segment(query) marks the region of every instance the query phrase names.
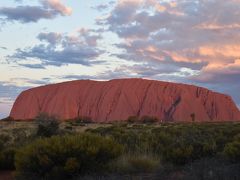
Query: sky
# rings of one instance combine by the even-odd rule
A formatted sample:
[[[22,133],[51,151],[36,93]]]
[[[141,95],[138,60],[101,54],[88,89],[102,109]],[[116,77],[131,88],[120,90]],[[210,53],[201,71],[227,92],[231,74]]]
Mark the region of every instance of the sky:
[[[16,98],[23,90],[42,85],[80,79],[106,80],[120,78],[130,78],[134,77],[182,83],[191,84],[203,87],[232,96],[235,103],[240,107],[240,4],[240,0],[115,0],[85,0],[1,0],[0,5],[0,118],[7,117]]]

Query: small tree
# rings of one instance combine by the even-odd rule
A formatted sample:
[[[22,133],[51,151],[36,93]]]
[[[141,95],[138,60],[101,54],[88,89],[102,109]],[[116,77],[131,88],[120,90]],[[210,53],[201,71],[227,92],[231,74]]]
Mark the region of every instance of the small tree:
[[[45,137],[49,137],[53,135],[55,135],[59,133],[59,121],[55,116],[51,116],[46,113],[41,113],[36,117],[36,121],[38,125],[37,134],[37,136]]]
[[[193,123],[195,120],[195,113],[191,113],[190,116],[192,120]]]

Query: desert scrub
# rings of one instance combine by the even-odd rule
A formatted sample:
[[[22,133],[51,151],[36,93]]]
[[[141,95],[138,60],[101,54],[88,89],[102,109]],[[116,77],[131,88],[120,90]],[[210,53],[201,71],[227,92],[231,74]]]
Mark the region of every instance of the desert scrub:
[[[1,151],[0,152],[0,170],[13,170],[15,169],[14,162],[14,158],[16,150],[16,148],[7,148]]]
[[[149,154],[124,154],[116,161],[113,163],[112,164],[112,169],[113,171],[118,173],[119,174],[128,174],[145,173],[149,173],[156,172],[161,166],[160,159],[156,156]]]
[[[56,116],[51,116],[45,113],[40,113],[36,118],[35,120],[38,126],[36,135],[42,137],[51,137],[49,136],[57,135],[59,132],[59,121]]]
[[[54,136],[50,138],[40,139],[22,148],[16,153],[15,162],[16,172],[17,178],[28,179],[36,178],[43,179],[63,179],[70,178],[74,177],[78,175],[93,174],[103,173],[108,170],[108,163],[122,154],[122,146],[116,143],[112,139],[103,137],[96,135],[88,134],[84,134],[77,135],[71,136],[72,135],[62,136]]]
[[[223,152],[226,157],[233,162],[240,163],[240,134],[238,134],[234,139],[233,141],[227,144],[226,145]]]
[[[153,126],[142,124],[134,124],[129,127],[122,127],[118,125],[114,125],[110,127],[100,127],[96,129],[91,129],[87,131],[104,136],[110,136],[117,142],[125,147],[125,153],[129,153],[150,154],[154,154],[158,155],[161,160],[165,163],[166,162],[171,163],[175,165],[183,165],[194,161],[202,158],[213,157],[217,155],[222,153],[226,144],[232,142],[234,137],[240,132],[240,123],[214,123],[190,124],[178,123],[180,124],[172,123],[167,123],[163,124],[160,124]]]

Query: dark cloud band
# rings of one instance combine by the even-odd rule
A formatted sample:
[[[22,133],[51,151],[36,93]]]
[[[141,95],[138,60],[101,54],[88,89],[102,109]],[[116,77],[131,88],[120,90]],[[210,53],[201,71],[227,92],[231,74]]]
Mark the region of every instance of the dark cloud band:
[[[38,22],[41,19],[52,19],[59,15],[64,16],[70,15],[72,11],[70,8],[66,7],[58,0],[41,0],[41,5],[37,6],[27,6],[29,5],[22,6],[24,5],[13,7],[1,7],[0,10],[0,16],[5,17],[5,20],[10,21],[18,21],[22,23]]]

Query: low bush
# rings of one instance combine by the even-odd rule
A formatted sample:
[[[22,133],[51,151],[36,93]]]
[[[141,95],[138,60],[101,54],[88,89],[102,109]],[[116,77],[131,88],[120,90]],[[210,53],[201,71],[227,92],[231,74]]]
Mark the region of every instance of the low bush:
[[[46,115],[37,117],[38,126],[37,130],[39,135],[35,137],[36,129],[29,131],[21,126],[14,128],[9,131],[2,131],[0,138],[0,169],[5,170],[14,170],[14,161],[17,168],[17,177],[24,179],[66,179],[91,175],[104,176],[109,173],[124,175],[130,173],[134,174],[149,173],[155,172],[167,175],[172,172],[178,174],[180,169],[187,167],[186,173],[186,177],[201,177],[197,174],[204,174],[204,177],[211,178],[209,174],[211,170],[214,177],[224,175],[224,177],[239,170],[240,164],[240,123],[192,123],[188,124],[180,123],[167,123],[154,125],[147,123],[142,124],[138,123],[130,125],[126,123],[115,123],[108,126],[90,127],[83,134],[77,135],[65,135],[77,133],[77,127],[73,127],[72,123],[79,127],[78,123],[72,121],[62,126],[60,135],[57,118]],[[239,173],[237,176],[233,175],[231,179],[239,179]],[[48,138],[41,138],[51,136],[56,134],[59,135]],[[218,167],[214,167],[219,163],[223,163]],[[202,168],[209,165],[211,169],[207,168]],[[169,179],[167,176],[160,179]],[[79,125],[85,125],[83,122]],[[227,169],[225,173],[225,166]]]
[[[79,134],[81,135],[69,136],[54,136],[50,138],[40,139],[31,144],[24,147],[19,150],[16,155],[15,160],[16,171],[17,177],[28,179],[36,178],[43,179],[64,179],[79,175],[103,173],[108,170],[108,163],[122,154],[122,146],[116,143],[109,138],[105,138],[100,136],[89,134]]]
[[[1,134],[0,137],[0,150],[2,150],[6,145],[7,143],[8,145],[8,141],[9,142],[11,138],[7,135],[3,134]]]
[[[125,152],[130,153],[157,154],[162,161],[170,163],[177,165],[182,165],[193,162],[198,159],[209,157],[213,157],[223,152],[224,146],[228,143],[233,141],[233,137],[239,133],[240,129],[240,124],[229,123],[223,124],[215,124],[207,123],[205,124],[160,124],[157,126],[137,124],[130,127],[123,127],[115,125],[110,127],[101,127],[93,130],[89,130],[90,132],[102,135],[103,136],[110,136],[117,142],[125,147]],[[238,142],[234,142],[234,144],[231,144],[233,150],[236,149],[235,155],[237,155],[237,146]]]
[[[112,164],[112,168],[115,173],[117,172],[120,174],[125,173],[123,174],[142,173],[149,173],[157,171],[160,167],[160,162],[159,157],[148,154],[125,154],[122,156],[116,161]]]
[[[93,122],[91,118],[92,117],[83,116],[81,116],[76,118],[72,121],[75,121],[77,123],[87,123],[85,124],[92,123]]]
[[[139,120],[138,116],[129,116],[127,120],[128,123],[135,123],[139,121]]]
[[[148,123],[150,124],[155,123],[159,121],[157,117],[151,116],[144,116],[140,117],[136,116],[130,116],[129,118],[128,116],[127,122],[130,123],[142,123],[147,124],[145,123],[149,124]]]
[[[154,123],[155,123],[159,121],[157,117],[151,116],[142,116],[140,120],[140,122],[145,123],[151,123],[149,124]]]
[[[9,148],[2,150],[0,153],[0,169],[3,170],[13,170],[15,169],[14,162],[15,159],[14,158],[16,150],[15,148]]]
[[[226,157],[230,160],[234,162],[236,162],[240,163],[240,134],[234,139],[235,140],[231,142],[226,144],[226,145],[223,152]]]
[[[169,148],[169,147],[165,149],[164,154],[163,152],[162,156],[166,161],[179,165],[182,165],[188,163],[192,158],[192,154],[194,153],[193,148],[191,145],[178,145],[174,148]]]
[[[36,135],[42,137],[49,137],[55,135],[57,135],[59,132],[59,121],[55,116],[51,116],[45,113],[41,113],[36,117],[36,121],[38,125],[38,127]]]

